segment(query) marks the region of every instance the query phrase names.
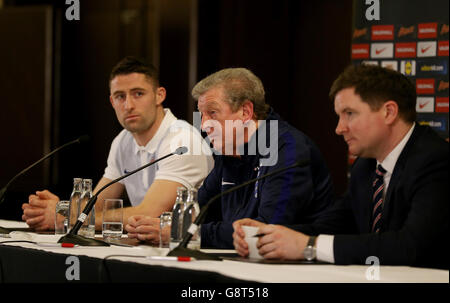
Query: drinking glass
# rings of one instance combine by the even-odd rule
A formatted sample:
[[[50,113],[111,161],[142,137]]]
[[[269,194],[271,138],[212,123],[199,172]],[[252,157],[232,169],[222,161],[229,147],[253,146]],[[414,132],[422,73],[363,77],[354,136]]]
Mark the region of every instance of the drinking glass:
[[[55,235],[65,234],[68,232],[69,218],[69,208],[70,202],[66,200],[62,200],[58,202],[57,202],[55,210]]]
[[[160,226],[159,243],[159,247],[162,248],[168,248],[169,246],[170,239],[170,235],[172,216],[172,212],[163,212],[160,217]]]
[[[102,234],[105,241],[118,241],[122,237],[123,229],[123,199],[105,199],[103,209]]]

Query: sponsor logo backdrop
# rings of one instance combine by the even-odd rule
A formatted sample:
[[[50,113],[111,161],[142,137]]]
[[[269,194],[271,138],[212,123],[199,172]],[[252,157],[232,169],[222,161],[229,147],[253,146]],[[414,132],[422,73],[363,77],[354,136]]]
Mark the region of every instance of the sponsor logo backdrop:
[[[418,113],[418,123],[432,127],[441,137],[448,140],[449,136],[448,122],[449,118],[449,84],[448,80],[449,42],[449,0],[432,0],[428,1],[410,0],[380,1],[380,20],[366,20],[366,11],[369,7],[364,0],[355,0],[351,56],[353,64],[374,64],[393,69],[403,73],[415,83],[417,95],[416,109]],[[349,156],[349,165],[353,163],[354,157]]]

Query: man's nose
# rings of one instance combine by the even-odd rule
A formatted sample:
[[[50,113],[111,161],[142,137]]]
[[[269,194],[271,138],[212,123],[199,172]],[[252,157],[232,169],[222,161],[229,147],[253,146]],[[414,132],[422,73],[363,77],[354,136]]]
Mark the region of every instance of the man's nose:
[[[205,132],[208,132],[209,131],[211,126],[207,123],[209,120],[209,118],[205,116],[207,115],[202,115],[201,120],[201,130]]]
[[[338,123],[336,127],[335,131],[337,135],[341,135],[347,130],[347,126],[346,125],[342,120],[343,119],[339,119]]]
[[[129,110],[134,108],[135,106],[135,104],[133,98],[129,95],[127,95],[126,98],[124,105],[125,109]]]

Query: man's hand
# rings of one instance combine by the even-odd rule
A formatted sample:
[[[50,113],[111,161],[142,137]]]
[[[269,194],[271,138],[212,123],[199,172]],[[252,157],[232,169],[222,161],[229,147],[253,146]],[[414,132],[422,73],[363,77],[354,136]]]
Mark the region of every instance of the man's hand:
[[[47,190],[43,191],[37,191],[35,195],[29,195],[29,202],[22,205],[23,212],[22,219],[24,221],[32,228],[38,231],[45,230],[53,230],[55,223],[55,212],[56,204],[60,198]]]
[[[257,242],[257,248],[259,249],[259,253],[266,259],[272,259],[293,260],[304,259],[303,252],[307,244],[309,236],[280,225],[265,225],[259,229],[259,233],[264,234]]]
[[[160,219],[147,216],[140,215],[130,216],[128,220],[128,224],[124,227],[128,233],[128,238],[135,238],[142,241],[148,241],[154,244],[158,244],[159,242],[160,223]],[[170,231],[167,233],[170,234]],[[164,234],[163,237],[164,240]]]
[[[237,252],[240,256],[245,257],[249,254],[248,245],[244,238],[245,238],[245,234],[241,226],[245,226],[243,225],[250,226],[258,227],[260,228],[267,225],[263,223],[252,219],[244,218],[246,219],[241,219],[234,222],[233,225],[234,231],[232,237],[233,235],[233,244]]]
[[[248,245],[245,239],[245,234],[242,228],[243,225],[259,227],[258,234],[265,234],[258,240],[257,245],[260,254],[266,259],[282,259],[289,260],[304,259],[303,251],[306,246],[309,236],[303,234],[283,226],[279,225],[265,224],[258,221],[246,218],[246,219],[237,220],[233,224],[234,231],[233,236],[233,243],[236,250],[240,256],[245,257],[249,255]]]

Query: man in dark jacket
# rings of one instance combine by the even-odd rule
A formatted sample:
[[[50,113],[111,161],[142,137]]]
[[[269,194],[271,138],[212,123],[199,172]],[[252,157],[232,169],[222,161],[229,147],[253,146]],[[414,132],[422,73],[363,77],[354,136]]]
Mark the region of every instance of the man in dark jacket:
[[[243,238],[242,225],[259,226],[259,233],[266,234],[258,240],[259,253],[267,258],[319,260],[339,264],[368,264],[367,260],[378,259],[380,265],[403,265],[448,268],[448,244],[447,237],[449,229],[448,144],[427,126],[416,124],[416,95],[414,85],[400,73],[379,66],[349,66],[332,85],[330,96],[334,101],[335,110],[339,118],[336,133],[343,136],[349,147],[349,152],[359,157],[352,167],[350,184],[347,195],[312,224],[304,224],[288,226],[265,225],[247,218],[234,223],[234,245],[241,256],[248,255],[248,246]]]
[[[234,186],[284,167],[288,167],[298,161],[309,159],[310,164],[305,167],[296,167],[279,174],[271,176],[221,197],[221,201],[216,201],[216,216],[211,216],[201,227],[201,247],[232,248],[232,221],[248,217],[265,223],[278,224],[289,224],[312,223],[331,203],[333,190],[330,175],[323,159],[317,147],[307,136],[284,121],[265,102],[263,84],[251,71],[243,68],[231,68],[218,71],[202,80],[193,88],[192,95],[198,102],[198,108],[202,116],[202,130],[206,132],[216,154],[214,168],[204,181],[198,195],[200,206],[205,205],[212,197]]]

